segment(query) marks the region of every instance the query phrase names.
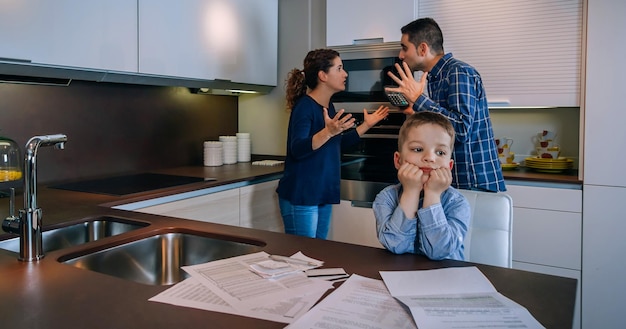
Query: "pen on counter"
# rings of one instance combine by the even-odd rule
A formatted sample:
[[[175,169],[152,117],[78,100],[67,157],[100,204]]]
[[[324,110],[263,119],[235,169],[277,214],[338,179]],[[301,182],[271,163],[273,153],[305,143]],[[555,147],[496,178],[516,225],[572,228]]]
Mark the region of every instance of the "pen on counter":
[[[275,255],[270,255],[269,258],[276,261],[280,261],[297,265],[314,266],[321,266],[321,264],[316,263],[307,261],[305,260],[298,259],[285,256]]]

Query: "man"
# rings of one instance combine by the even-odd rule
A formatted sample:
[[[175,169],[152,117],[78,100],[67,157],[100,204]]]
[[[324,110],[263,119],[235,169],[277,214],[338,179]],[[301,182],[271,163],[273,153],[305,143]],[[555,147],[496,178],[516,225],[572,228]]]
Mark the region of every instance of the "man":
[[[390,72],[389,76],[399,85],[395,88],[386,88],[387,91],[400,92],[408,99],[409,105],[404,111],[407,115],[421,111],[429,111],[441,113],[450,120],[455,129],[456,135],[453,157],[455,165],[453,169],[453,186],[460,189],[477,190],[495,192],[506,191],[488,109],[486,94],[479,73],[470,65],[454,58],[451,52],[445,55],[443,45],[443,34],[437,23],[431,18],[420,18],[402,27],[401,49],[398,57],[403,60],[402,67],[397,63],[398,77]],[[425,72],[418,82],[413,77],[413,71]],[[428,96],[423,94],[427,79]]]

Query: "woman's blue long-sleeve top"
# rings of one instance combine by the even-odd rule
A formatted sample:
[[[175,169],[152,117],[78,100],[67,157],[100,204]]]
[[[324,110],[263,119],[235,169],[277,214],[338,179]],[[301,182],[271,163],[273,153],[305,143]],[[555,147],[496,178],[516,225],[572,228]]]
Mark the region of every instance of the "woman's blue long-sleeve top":
[[[340,200],[340,186],[341,148],[357,143],[360,139],[356,129],[350,129],[343,134],[332,137],[329,141],[316,150],[312,148],[312,137],[325,127],[323,112],[323,107],[307,94],[298,100],[292,110],[289,121],[284,175],[279,182],[277,190],[279,197],[287,200],[294,205],[307,205],[338,204]],[[328,114],[332,119],[337,112],[331,102],[328,110]]]
[[[441,203],[422,208],[423,199],[419,199],[419,205],[416,218],[408,218],[399,206],[399,199],[402,192],[402,184],[397,184],[386,187],[378,194],[373,204],[373,210],[375,215],[378,239],[384,247],[396,254],[411,253],[424,255],[433,260],[449,259],[464,260],[464,248],[463,243],[469,227],[471,218],[471,208],[466,198],[455,189],[450,187],[441,194]]]

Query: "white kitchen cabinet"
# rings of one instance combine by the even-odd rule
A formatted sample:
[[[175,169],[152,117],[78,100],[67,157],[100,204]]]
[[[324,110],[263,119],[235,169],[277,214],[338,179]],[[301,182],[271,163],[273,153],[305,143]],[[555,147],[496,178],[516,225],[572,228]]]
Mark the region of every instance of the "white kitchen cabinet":
[[[189,0],[183,5],[165,0],[139,0],[139,72],[148,74],[210,80],[214,79],[229,80],[234,82],[275,86],[277,82],[278,0]]]
[[[625,115],[623,104],[623,93],[626,88],[623,77],[626,67],[623,55],[626,50],[626,22],[623,14],[626,10],[626,2],[614,0],[587,0],[587,19],[585,105],[584,110],[584,183],[583,225],[582,328],[622,328],[624,324],[624,306],[626,302],[626,265],[624,261],[626,222],[624,214],[624,205],[626,198],[626,177],[624,173],[625,153],[617,150],[621,148],[626,138],[626,132],[623,126]]]
[[[507,1],[478,0],[469,2],[462,0],[419,0],[418,17],[433,17],[438,23],[443,31],[445,52],[452,52],[455,57],[476,67],[483,79],[489,103],[493,106],[508,106],[512,107],[533,106],[580,106],[583,21],[583,0]],[[537,54],[550,54],[537,61]],[[611,52],[617,62],[620,52]],[[596,59],[602,63],[606,62],[606,57]]]
[[[207,192],[197,196],[185,197],[169,196],[176,201],[162,202],[154,201],[158,204],[136,208],[131,206],[124,208],[133,211],[194,220],[280,232],[284,232],[276,191],[278,179],[270,181],[250,184],[234,184],[230,186],[220,186],[220,191],[212,192]],[[144,202],[150,204],[150,200]]]
[[[626,63],[623,55],[626,51],[626,33],[616,31],[626,31],[626,21],[623,14],[626,10],[626,3],[618,1],[598,0],[589,0],[589,17],[588,21],[586,73],[584,123],[584,184],[626,187],[626,175],[624,175],[624,166],[626,162],[626,152],[622,150],[626,140],[626,129],[624,129],[624,119],[623,94],[626,87],[624,80],[624,72],[626,72]]]
[[[332,214],[331,229],[329,233],[328,239],[336,241],[375,247],[384,248],[380,243],[377,237],[375,216],[371,207],[365,207],[353,206],[352,201],[341,200],[340,204],[333,205]]]
[[[579,280],[578,285],[574,324],[573,328],[580,328],[581,300],[582,238],[582,191],[578,189],[572,189],[526,186],[507,184],[507,193],[513,198],[513,268],[553,275],[575,278]]]
[[[101,0],[93,1],[71,0],[21,0],[19,1],[2,1],[0,13],[0,60],[9,60],[28,61],[38,64],[107,70],[137,72],[137,0]]]
[[[385,1],[375,0],[326,0],[326,43],[328,47],[348,45],[354,44],[356,40],[383,38],[383,42],[400,41],[401,35],[400,28],[415,19],[416,0],[389,0]]]
[[[519,186],[508,184],[506,193],[512,197],[514,209],[513,232],[513,261],[581,271],[582,235],[582,190],[542,187]]]
[[[240,226],[284,233],[284,228],[278,202],[278,194],[275,192],[278,185],[278,180],[275,180],[246,186],[240,188]]]
[[[624,279],[626,272],[626,262],[624,262],[624,252],[626,248],[626,240],[623,235],[626,230],[626,222],[623,209],[626,198],[626,188],[585,185],[585,197],[584,202],[585,216],[583,246],[583,262],[584,266],[582,274],[583,307],[583,328],[622,328],[624,321],[624,306],[626,302],[626,283]]]
[[[234,188],[218,192],[212,193],[199,196],[137,209],[135,211],[140,212],[167,216],[229,225],[239,226],[239,214],[240,210],[239,205],[239,188]]]

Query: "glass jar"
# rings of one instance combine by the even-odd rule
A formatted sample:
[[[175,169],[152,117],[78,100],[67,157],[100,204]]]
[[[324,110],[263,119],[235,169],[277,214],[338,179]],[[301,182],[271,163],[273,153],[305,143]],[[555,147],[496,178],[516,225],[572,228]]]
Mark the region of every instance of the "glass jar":
[[[0,182],[7,182],[20,180],[22,177],[22,170],[20,158],[20,150],[16,142],[11,139],[4,137],[0,136]]]

